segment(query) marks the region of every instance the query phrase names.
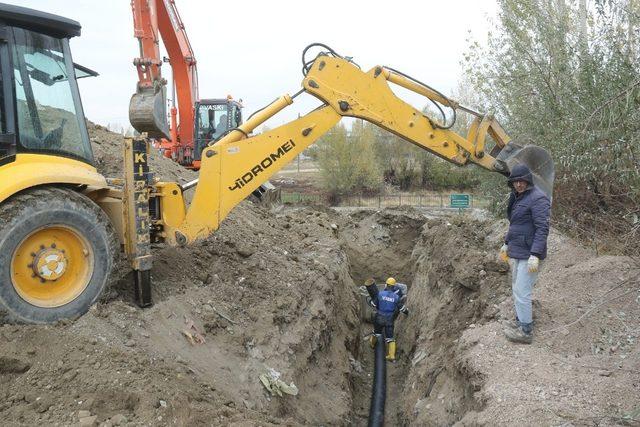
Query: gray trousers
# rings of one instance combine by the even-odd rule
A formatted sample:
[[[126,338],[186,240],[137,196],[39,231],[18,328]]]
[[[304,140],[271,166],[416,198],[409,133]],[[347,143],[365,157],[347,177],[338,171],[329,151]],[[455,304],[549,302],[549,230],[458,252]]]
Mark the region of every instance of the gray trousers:
[[[528,271],[528,259],[516,259],[510,258],[510,263],[512,278],[512,290],[515,309],[519,324],[525,333],[530,333],[533,329],[532,304],[532,293],[533,287],[538,277],[538,272],[532,273]],[[540,262],[539,270],[543,263]]]

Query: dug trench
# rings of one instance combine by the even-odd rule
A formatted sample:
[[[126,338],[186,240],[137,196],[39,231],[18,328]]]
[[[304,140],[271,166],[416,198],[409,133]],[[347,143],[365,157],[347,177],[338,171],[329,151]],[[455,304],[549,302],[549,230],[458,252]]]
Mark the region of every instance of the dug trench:
[[[154,257],[155,306],[144,311],[133,306],[128,275],[123,273],[100,303],[78,321],[49,326],[4,325],[0,330],[2,400],[0,416],[17,424],[71,424],[89,416],[108,426],[125,419],[132,424],[222,425],[247,422],[265,425],[331,425],[366,424],[371,383],[371,351],[362,338],[372,328],[359,320],[360,300],[358,285],[367,277],[385,278],[389,274],[409,284],[411,316],[398,322],[399,361],[389,367],[388,425],[453,423],[468,410],[480,407],[473,394],[482,383],[468,374],[456,358],[454,341],[465,327],[497,312],[489,300],[494,297],[486,283],[505,279],[481,251],[477,224],[444,219],[429,220],[413,210],[390,210],[342,215],[326,209],[307,209],[276,213],[248,204],[240,207],[215,236],[187,249],[162,248]],[[299,395],[272,396],[258,378],[272,370],[279,372],[286,383],[295,382]],[[488,274],[466,274],[480,264]],[[467,248],[463,257],[455,256],[463,246]]]
[[[388,365],[386,420],[389,425],[450,425],[460,420],[468,411],[481,409],[483,403],[478,394],[482,386],[482,378],[467,368],[457,353],[457,341],[464,330],[494,318],[499,314],[498,305],[506,296],[506,266],[496,262],[490,249],[501,232],[500,226],[455,215],[447,218],[429,219],[419,212],[411,209],[390,209],[372,213],[364,211],[350,215],[350,220],[341,232],[341,242],[348,256],[350,276],[357,285],[369,277],[375,277],[380,283],[389,275],[408,285],[408,297],[409,317],[400,315],[396,322],[395,333],[398,345],[397,361]],[[354,421],[360,425],[366,425],[373,367],[373,352],[362,339],[356,355],[356,372],[353,376],[354,400]],[[371,332],[372,326],[361,322],[360,338]],[[366,313],[366,305],[361,297],[360,311]]]

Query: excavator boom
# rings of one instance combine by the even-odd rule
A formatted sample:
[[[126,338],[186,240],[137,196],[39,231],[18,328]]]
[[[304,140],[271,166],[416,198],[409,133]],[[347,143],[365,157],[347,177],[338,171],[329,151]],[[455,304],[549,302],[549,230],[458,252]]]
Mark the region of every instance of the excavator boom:
[[[555,174],[552,159],[545,149],[535,146],[522,146],[512,141],[494,117],[489,114],[484,115],[459,104],[427,86],[398,71],[389,68],[378,66],[365,73],[351,62],[336,56],[322,56],[313,62],[303,82],[305,90],[333,107],[339,114],[365,119],[450,162],[462,166],[470,162],[489,170],[505,174],[515,165],[521,163],[527,164],[533,173],[535,182],[549,197],[552,193]],[[462,136],[435,121],[399,98],[391,90],[388,81],[456,110],[460,109],[475,116],[466,136]],[[491,151],[487,151],[487,136],[491,136],[496,144]]]
[[[265,181],[328,131],[345,116],[367,120],[452,163],[461,166],[473,163],[485,169],[507,175],[514,164],[525,161],[534,173],[536,182],[550,195],[554,177],[553,163],[548,153],[539,147],[515,145],[493,116],[480,114],[466,107],[462,107],[436,91],[394,70],[379,66],[365,72],[349,60],[339,56],[323,54],[307,64],[306,75],[302,82],[303,90],[292,97],[284,95],[231,131],[223,138],[204,149],[199,179],[181,188],[173,183],[160,183],[156,186],[161,199],[161,224],[166,241],[175,244],[185,244],[208,235],[216,230],[231,210]],[[466,135],[462,136],[440,124],[396,96],[389,87],[389,81],[455,109],[462,109],[476,116]],[[251,132],[275,114],[293,103],[293,99],[305,91],[323,101],[324,105],[303,117],[259,135],[248,137]],[[181,190],[196,187],[191,205],[186,209]],[[493,138],[495,145],[489,152],[486,143],[487,134]]]
[[[327,47],[329,52],[321,53],[312,61],[305,61],[303,52],[303,89],[292,96],[284,95],[254,114],[245,122],[227,130],[222,138],[209,142],[202,150],[199,179],[183,185],[172,182],[148,183],[145,172],[148,144],[140,140],[128,140],[125,149],[128,164],[124,169],[138,171],[126,175],[123,201],[128,215],[124,221],[126,248],[136,277],[136,293],[140,306],[150,305],[150,242],[161,242],[182,246],[206,237],[215,232],[232,209],[346,116],[366,120],[449,162],[461,166],[473,163],[487,170],[507,175],[517,163],[527,163],[534,176],[534,182],[550,196],[553,188],[554,168],[550,155],[542,148],[515,144],[492,115],[482,114],[461,105],[426,85],[400,72],[387,67],[377,66],[366,72],[347,58],[342,57]],[[440,123],[396,96],[391,89],[390,83],[406,88],[454,111],[459,110],[476,116],[464,137],[450,129],[452,125]],[[293,103],[295,98],[305,92],[321,100],[323,105],[302,117],[258,135],[251,135],[253,131],[267,120]],[[189,206],[185,202],[185,191],[194,188],[195,192]],[[493,139],[495,145],[489,150],[487,135]]]
[[[137,131],[147,133],[149,137],[166,140],[164,147],[170,155],[173,151],[180,157],[192,157],[194,134],[194,105],[198,97],[198,85],[196,59],[174,0],[131,0],[134,28],[134,36],[139,40],[140,54],[134,61],[138,74],[136,93],[131,98],[129,109],[130,122]],[[171,128],[168,124],[166,106],[166,82],[161,73],[162,58],[159,51],[160,36],[167,51],[175,85],[178,108],[173,107],[171,113]]]

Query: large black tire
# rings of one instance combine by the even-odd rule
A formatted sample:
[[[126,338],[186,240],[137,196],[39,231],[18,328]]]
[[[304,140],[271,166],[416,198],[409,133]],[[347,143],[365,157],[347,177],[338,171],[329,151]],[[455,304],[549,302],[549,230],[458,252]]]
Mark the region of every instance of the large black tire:
[[[9,321],[28,323],[52,323],[62,319],[72,319],[83,315],[98,299],[104,288],[112,269],[117,248],[115,234],[108,218],[102,210],[87,197],[68,188],[50,187],[39,187],[30,189],[11,197],[0,205],[0,310],[5,310]],[[30,303],[18,293],[12,279],[12,263],[13,257],[23,241],[38,230],[45,230],[53,225],[70,228],[88,244],[93,261],[85,265],[92,265],[84,277],[84,287],[76,297],[60,306],[50,307]]]

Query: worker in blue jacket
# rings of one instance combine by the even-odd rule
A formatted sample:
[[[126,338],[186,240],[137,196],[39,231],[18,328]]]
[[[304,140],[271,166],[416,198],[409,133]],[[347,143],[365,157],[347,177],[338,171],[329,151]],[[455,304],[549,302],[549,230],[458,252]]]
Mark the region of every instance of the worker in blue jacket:
[[[368,279],[365,283],[366,288],[371,300],[371,304],[376,310],[376,314],[374,318],[374,335],[371,336],[371,345],[375,348],[376,339],[376,335],[384,333],[387,346],[387,354],[386,359],[389,361],[395,361],[396,347],[396,342],[394,336],[394,323],[399,313],[409,314],[409,311],[405,305],[406,299],[406,285],[397,283],[393,277],[388,277],[384,290],[379,290],[373,279]]]
[[[548,196],[534,185],[533,177],[529,168],[524,165],[516,165],[511,172],[509,179],[509,185],[512,189],[509,200],[507,214],[509,221],[509,229],[505,237],[504,244],[500,251],[500,258],[510,263],[512,276],[512,289],[516,319],[507,323],[504,333],[507,339],[512,342],[530,344],[533,336],[532,293],[534,285],[537,280],[541,263],[547,257],[547,241],[549,230],[551,202]]]

